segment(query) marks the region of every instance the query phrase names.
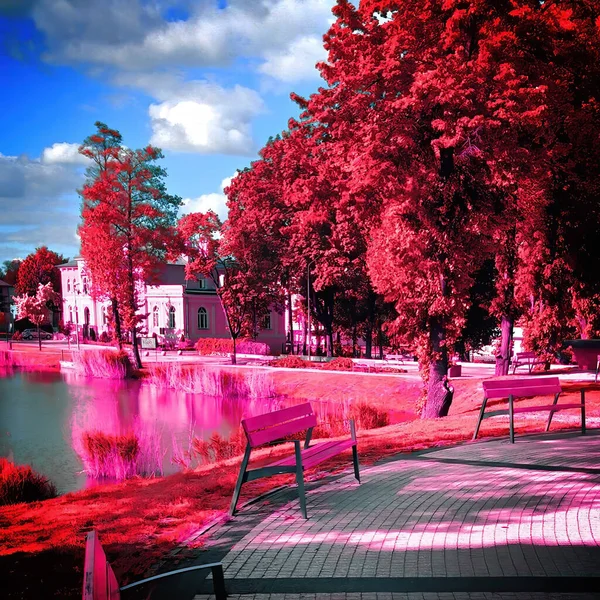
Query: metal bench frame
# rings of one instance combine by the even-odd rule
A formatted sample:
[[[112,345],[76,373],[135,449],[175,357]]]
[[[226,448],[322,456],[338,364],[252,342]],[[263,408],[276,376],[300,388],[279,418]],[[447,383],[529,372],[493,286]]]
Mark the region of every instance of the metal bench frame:
[[[581,409],[581,431],[584,436],[586,432],[585,413],[585,389],[580,389],[581,403],[558,404],[558,399],[562,390],[558,376],[538,378],[488,380],[483,382],[484,396],[474,434],[472,440],[476,439],[483,419],[495,416],[509,414],[509,422],[510,442],[514,443],[514,413],[549,411],[549,415],[545,430],[548,432],[555,412],[566,409]],[[538,395],[554,395],[554,402],[550,405],[523,407],[514,407],[515,398],[533,397]],[[504,409],[485,412],[488,399],[508,399],[508,409]]]
[[[82,600],[120,600],[121,592],[156,580],[196,570],[210,569],[213,577],[213,588],[216,600],[225,600],[227,597],[222,562],[191,566],[160,574],[120,587],[113,570],[106,557],[96,531],[92,530],[86,535],[86,543]]]
[[[527,366],[529,374],[531,374],[534,366],[538,365],[545,364],[542,360],[538,359],[534,352],[520,352],[515,354],[512,362],[513,366],[513,376],[515,373],[517,368],[521,366]]]
[[[314,466],[350,448],[352,449],[352,457],[355,477],[360,484],[360,479],[355,422],[350,418],[350,438],[345,440],[323,442],[310,446],[313,429],[317,424],[316,416],[309,402],[297,406],[242,420],[242,425],[247,439],[247,443],[229,512],[231,516],[235,515],[237,504],[243,484],[260,478],[283,473],[295,473],[302,516],[307,519],[307,515],[304,482],[304,470]],[[288,436],[297,434],[304,431],[308,431],[302,449],[300,440],[294,440],[294,454],[259,468],[248,470],[248,465],[252,449],[280,440]]]

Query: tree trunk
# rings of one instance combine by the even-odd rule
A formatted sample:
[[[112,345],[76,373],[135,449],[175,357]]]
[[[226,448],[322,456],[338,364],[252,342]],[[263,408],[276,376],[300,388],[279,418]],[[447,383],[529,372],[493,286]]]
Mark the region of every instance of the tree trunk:
[[[293,315],[292,302],[291,293],[288,289],[287,294],[288,323],[289,325],[288,330],[291,347],[291,355],[295,354],[294,343]]]
[[[233,351],[231,355],[231,361],[233,365],[236,365],[237,363],[236,348],[236,337],[233,337],[232,335],[233,347]]]
[[[122,336],[120,316],[118,308],[118,302],[116,298],[111,298],[111,304],[113,313],[113,317],[115,328],[115,336],[117,344],[117,347],[120,351],[122,348]]]
[[[421,415],[422,419],[433,418],[437,418],[447,416],[453,397],[453,389],[447,384],[448,357],[445,343],[446,339],[445,328],[438,323],[433,323],[431,327],[430,336],[431,345],[434,356],[431,362],[429,370],[429,377],[427,397],[426,402]]]
[[[365,356],[368,360],[372,358],[372,336],[373,332],[370,323],[365,330]]]
[[[37,327],[38,339],[39,351],[43,350],[42,349],[40,325],[38,323]]]
[[[307,357],[307,350],[308,328],[308,323],[306,317],[303,321],[303,349],[302,354]]]
[[[497,376],[504,376],[509,374],[514,324],[514,319],[507,315],[503,315],[501,319],[501,338],[499,354],[496,359],[495,374]]]
[[[131,330],[133,352],[134,362],[137,369],[142,369],[142,363],[140,354],[139,349],[136,327],[133,327]]]
[[[326,341],[327,349],[326,353],[327,357],[333,357],[333,330],[332,323],[328,322],[326,326]]]

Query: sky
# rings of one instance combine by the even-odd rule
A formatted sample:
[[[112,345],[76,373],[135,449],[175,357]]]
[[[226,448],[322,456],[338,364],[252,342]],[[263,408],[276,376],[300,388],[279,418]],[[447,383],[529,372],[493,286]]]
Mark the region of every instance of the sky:
[[[288,98],[291,91],[307,97],[323,83],[314,65],[327,57],[321,40],[333,19],[331,9],[335,0],[0,0],[0,262],[26,256],[41,244],[70,258],[78,254],[79,195],[86,159],[76,152],[83,139],[95,131],[94,122],[101,121],[121,132],[124,144],[134,149],[152,144],[164,150],[168,192],[184,199],[183,212],[213,209],[224,219],[227,213],[223,188],[238,169],[248,166],[268,139],[285,129],[289,118],[298,116],[298,107]]]

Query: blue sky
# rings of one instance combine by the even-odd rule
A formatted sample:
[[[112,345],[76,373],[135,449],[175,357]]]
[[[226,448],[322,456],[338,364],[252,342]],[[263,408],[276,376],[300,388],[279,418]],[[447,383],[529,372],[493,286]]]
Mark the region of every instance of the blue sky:
[[[122,132],[126,146],[139,147],[151,143],[164,149],[168,191],[185,199],[184,211],[215,209],[223,219],[226,215],[222,186],[236,171],[248,165],[267,138],[284,130],[290,116],[298,116],[297,107],[288,99],[291,91],[307,96],[322,83],[313,64],[325,58],[321,39],[332,20],[332,0],[5,0],[0,4],[0,111],[0,261],[24,256],[41,244],[71,257],[78,253],[77,230],[80,200],[75,192],[82,182],[83,160],[75,151],[84,138],[93,132],[97,119]]]

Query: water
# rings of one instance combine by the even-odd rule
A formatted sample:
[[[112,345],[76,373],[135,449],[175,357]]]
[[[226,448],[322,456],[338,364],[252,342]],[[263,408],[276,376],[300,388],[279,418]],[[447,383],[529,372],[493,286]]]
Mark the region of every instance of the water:
[[[82,464],[73,448],[73,437],[80,430],[96,429],[113,434],[125,433],[135,428],[160,436],[163,455],[163,468],[166,475],[181,468],[172,461],[174,442],[179,449],[187,449],[192,435],[206,440],[215,432],[226,438],[238,428],[242,418],[275,410],[291,404],[283,398],[249,399],[242,400],[210,397],[157,388],[134,381],[116,381],[84,378],[73,374],[38,372],[0,372],[0,456],[9,457],[19,464],[28,464],[51,479],[61,494],[98,483],[89,480],[82,471]],[[317,409],[322,416],[341,418],[345,414],[344,406],[320,404]],[[392,413],[390,422],[405,420],[405,415]]]

